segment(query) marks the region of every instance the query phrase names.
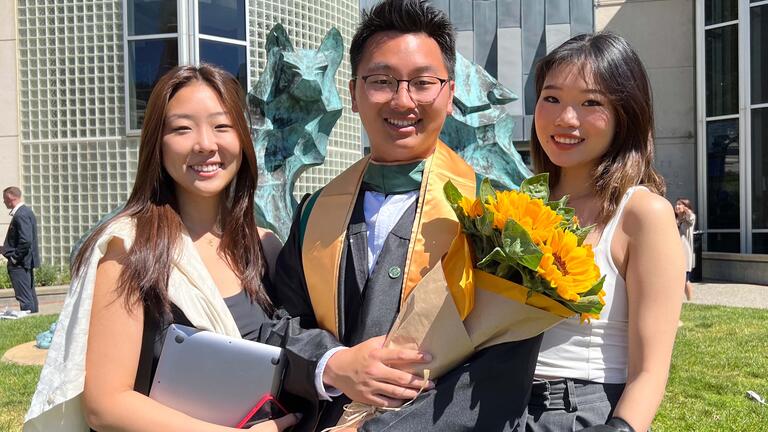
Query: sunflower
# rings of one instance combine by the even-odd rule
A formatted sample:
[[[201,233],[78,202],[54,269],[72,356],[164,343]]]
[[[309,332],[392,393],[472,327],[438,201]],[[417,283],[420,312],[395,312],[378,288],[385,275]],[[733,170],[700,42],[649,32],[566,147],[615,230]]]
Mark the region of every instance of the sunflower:
[[[463,209],[465,214],[470,218],[476,218],[482,216],[484,212],[484,207],[481,201],[478,199],[473,200],[463,195],[459,204],[462,209]]]
[[[556,228],[540,247],[543,253],[538,270],[538,274],[547,281],[557,292],[560,297],[566,300],[575,301],[580,300],[580,295],[592,288],[600,277],[600,271],[594,260],[594,254],[590,245],[578,246],[578,237],[571,232]],[[602,301],[605,292],[601,292],[599,297]]]
[[[494,228],[502,231],[509,219],[513,219],[527,231],[536,245],[542,244],[562,221],[563,217],[550,208],[540,199],[533,199],[529,195],[515,191],[503,191],[496,193],[495,197],[489,197],[487,206],[494,216]]]

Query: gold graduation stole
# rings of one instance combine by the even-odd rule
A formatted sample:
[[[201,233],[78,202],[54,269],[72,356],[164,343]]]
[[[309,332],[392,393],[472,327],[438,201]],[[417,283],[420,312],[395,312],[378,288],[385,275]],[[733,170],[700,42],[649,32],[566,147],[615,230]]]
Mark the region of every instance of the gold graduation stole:
[[[339,277],[342,251],[349,222],[370,157],[365,157],[336,177],[323,188],[310,211],[302,245],[303,268],[311,302],[319,326],[339,337],[338,302]],[[418,204],[406,260],[400,302],[401,306],[405,299],[426,273],[437,264],[448,249],[459,228],[457,219],[444,196],[443,187],[448,179],[466,196],[475,196],[476,178],[473,168],[439,139],[435,151],[426,161],[418,200]]]

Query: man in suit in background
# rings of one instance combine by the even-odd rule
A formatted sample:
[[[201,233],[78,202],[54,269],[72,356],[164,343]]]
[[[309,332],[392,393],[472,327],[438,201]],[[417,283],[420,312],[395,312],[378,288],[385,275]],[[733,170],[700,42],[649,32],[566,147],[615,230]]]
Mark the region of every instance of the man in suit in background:
[[[3,202],[10,211],[12,217],[1,252],[8,260],[7,267],[10,279],[21,310],[28,310],[32,313],[38,313],[38,301],[34,287],[34,268],[39,267],[40,261],[38,250],[37,229],[36,218],[31,208],[24,204],[21,191],[18,187],[12,186],[3,190]]]

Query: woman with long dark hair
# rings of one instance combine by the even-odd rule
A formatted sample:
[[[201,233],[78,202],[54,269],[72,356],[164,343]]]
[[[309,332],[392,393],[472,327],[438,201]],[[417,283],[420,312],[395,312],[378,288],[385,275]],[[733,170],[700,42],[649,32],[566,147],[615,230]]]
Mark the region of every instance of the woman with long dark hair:
[[[72,263],[73,285],[63,309],[54,341],[27,419],[26,430],[82,431],[89,426],[97,431],[223,431],[235,429],[206,423],[164,406],[147,397],[149,391],[147,378],[155,366],[164,328],[172,321],[235,337],[254,339],[274,309],[266,293],[270,255],[263,247],[274,235],[255,226],[253,197],[257,183],[256,159],[245,114],[244,98],[238,82],[227,73],[210,65],[176,67],[157,81],[149,100],[143,125],[135,184],[124,209],[91,233],[77,253]],[[255,426],[253,430],[266,431],[281,430],[295,423],[297,417],[291,415]],[[154,355],[145,358],[146,343]]]
[[[577,319],[566,320],[545,333],[537,365],[525,431],[572,431],[580,429],[606,431],[643,431],[649,428],[664,394],[682,300],[678,293],[684,279],[684,264],[671,205],[663,196],[665,189],[663,180],[653,167],[653,119],[650,83],[640,59],[623,38],[608,32],[573,37],[541,59],[536,68],[536,104],[531,144],[536,172],[549,172],[553,199],[569,196],[568,205],[573,207],[582,226],[596,225],[584,242],[593,248],[595,259],[604,277],[605,305],[600,318],[583,324]],[[560,265],[560,271],[568,273],[565,259]]]

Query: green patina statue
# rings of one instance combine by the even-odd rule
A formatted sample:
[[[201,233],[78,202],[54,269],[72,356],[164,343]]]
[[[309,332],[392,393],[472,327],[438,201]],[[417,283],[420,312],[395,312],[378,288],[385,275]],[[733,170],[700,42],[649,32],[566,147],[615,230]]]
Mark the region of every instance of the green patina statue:
[[[480,174],[491,179],[501,188],[516,189],[523,180],[532,175],[514,146],[512,135],[515,124],[511,115],[504,106],[517,99],[517,96],[501,84],[480,66],[469,61],[457,52],[455,71],[456,79],[453,114],[447,118],[440,137],[450,147],[458,153]]]
[[[340,33],[334,27],[329,31],[317,50],[294,49],[282,24],[275,24],[266,39],[267,64],[256,85],[248,95],[248,103],[252,119],[252,134],[259,169],[257,194],[255,200],[258,224],[272,230],[284,241],[287,237],[294,210],[298,204],[293,195],[294,186],[301,174],[309,168],[323,163],[327,153],[328,138],[335,124],[342,114],[342,104],[335,82],[335,75],[343,56],[343,41]]]

